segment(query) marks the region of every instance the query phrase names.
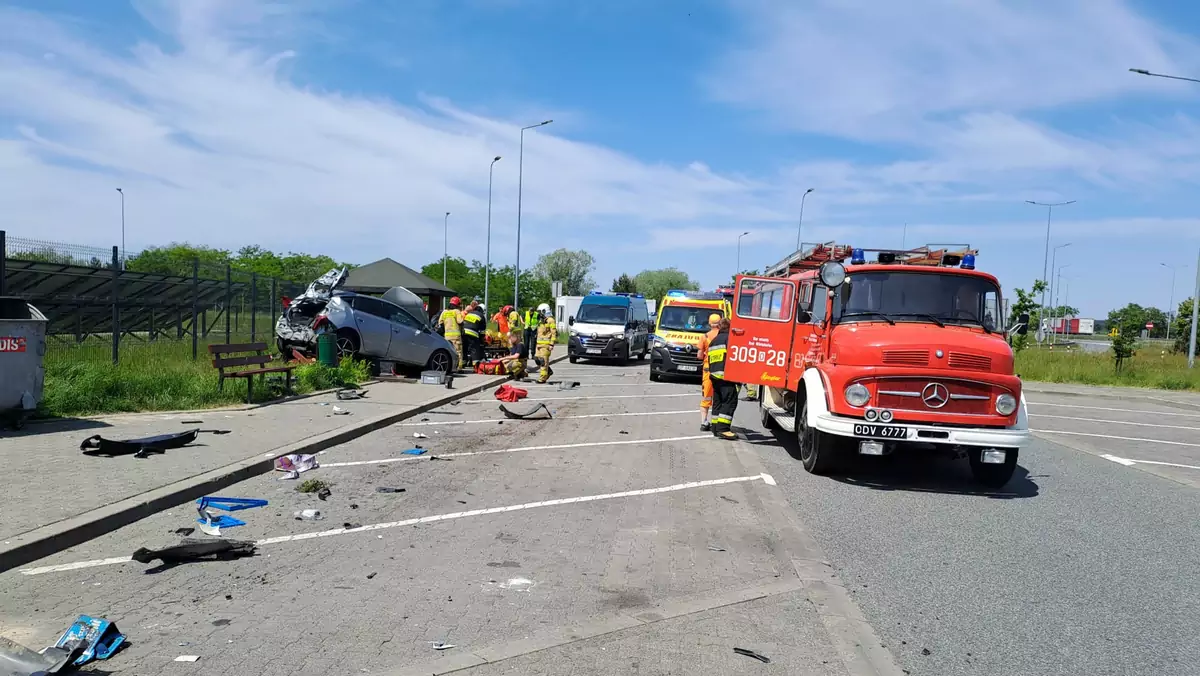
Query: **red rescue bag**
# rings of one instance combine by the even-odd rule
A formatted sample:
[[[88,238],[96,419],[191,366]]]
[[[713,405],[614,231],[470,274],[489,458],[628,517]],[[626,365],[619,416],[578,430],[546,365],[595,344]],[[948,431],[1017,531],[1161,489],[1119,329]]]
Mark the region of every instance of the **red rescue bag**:
[[[498,359],[491,359],[477,363],[475,367],[475,372],[479,374],[490,375],[505,375],[507,371],[502,361]]]
[[[505,402],[516,402],[528,396],[528,391],[524,389],[514,387],[507,383],[500,386],[494,393],[495,399]]]

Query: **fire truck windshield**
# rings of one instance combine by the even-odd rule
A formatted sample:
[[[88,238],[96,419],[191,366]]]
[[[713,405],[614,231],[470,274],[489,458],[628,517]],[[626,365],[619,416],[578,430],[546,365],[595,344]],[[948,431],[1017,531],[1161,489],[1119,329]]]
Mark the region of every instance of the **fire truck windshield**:
[[[835,323],[864,321],[928,322],[941,325],[952,324],[980,326],[990,332],[1001,328],[1000,301],[999,289],[987,279],[961,274],[897,270],[887,271],[852,272],[835,295],[832,317]]]
[[[665,331],[708,332],[708,317],[713,314],[724,316],[723,310],[711,307],[692,307],[677,305],[667,305],[661,309],[658,321],[659,330]]]

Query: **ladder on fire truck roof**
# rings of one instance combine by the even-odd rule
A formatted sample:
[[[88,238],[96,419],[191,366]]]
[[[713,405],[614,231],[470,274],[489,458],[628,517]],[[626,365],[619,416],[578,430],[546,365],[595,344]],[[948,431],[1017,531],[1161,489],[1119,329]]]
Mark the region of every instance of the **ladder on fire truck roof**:
[[[911,249],[856,249],[849,245],[840,245],[834,242],[827,242],[801,246],[800,250],[766,269],[763,275],[769,277],[785,277],[806,270],[818,269],[823,263],[830,261],[840,262],[850,259],[852,264],[856,262],[853,258],[856,252],[864,254],[876,253],[878,263],[891,264],[929,266],[958,266],[966,255],[978,255],[978,250],[972,249],[969,244],[932,244]]]

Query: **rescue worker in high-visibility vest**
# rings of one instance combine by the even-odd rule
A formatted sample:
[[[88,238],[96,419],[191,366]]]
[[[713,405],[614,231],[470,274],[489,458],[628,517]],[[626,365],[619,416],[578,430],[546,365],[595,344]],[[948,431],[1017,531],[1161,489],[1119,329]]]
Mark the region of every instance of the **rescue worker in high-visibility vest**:
[[[544,303],[538,306],[539,323],[536,332],[536,345],[535,360],[541,368],[540,376],[537,382],[545,384],[553,374],[553,370],[549,367],[553,347],[557,341],[557,329],[548,304]]]
[[[508,305],[505,310],[507,319],[509,326],[509,332],[518,336],[518,344],[524,341],[524,325],[520,314],[514,306]]]
[[[710,419],[710,414],[713,398],[713,386],[706,359],[709,346],[719,331],[721,315],[713,312],[708,318],[709,331],[700,338],[698,345],[698,355],[703,364],[702,377],[702,396],[700,404],[702,421],[701,426],[701,431],[709,431],[711,426]]]
[[[477,300],[473,300],[468,306],[463,318],[463,332],[464,336],[463,343],[466,360],[466,366],[470,366],[482,359],[482,336],[486,323],[485,314]]]
[[[530,308],[524,312],[523,326],[524,334],[523,344],[526,350],[525,353],[526,358],[533,356],[533,351],[535,350],[536,334],[539,316],[537,310]]]
[[[438,324],[442,331],[443,336],[453,345],[457,355],[460,368],[465,364],[465,358],[462,339],[462,328],[463,316],[461,310],[461,300],[457,295],[449,300],[449,308],[443,310],[438,320]]]
[[[737,440],[737,435],[732,431],[731,427],[738,400],[738,384],[725,380],[726,353],[728,345],[730,322],[725,318],[720,321],[718,333],[709,343],[704,362],[713,386],[713,407],[711,421],[711,430],[714,436],[727,440]]]

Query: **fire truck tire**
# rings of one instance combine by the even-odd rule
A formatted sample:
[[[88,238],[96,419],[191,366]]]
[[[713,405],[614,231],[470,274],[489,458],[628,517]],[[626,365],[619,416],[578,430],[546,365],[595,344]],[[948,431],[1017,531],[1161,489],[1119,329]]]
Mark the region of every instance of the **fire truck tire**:
[[[768,412],[761,396],[759,399],[759,405],[760,421],[763,428],[769,432],[773,432],[779,430],[780,426]]]
[[[838,460],[837,438],[807,425],[807,398],[801,398],[800,403],[800,409],[796,419],[795,429],[802,463],[805,470],[813,474],[820,475],[828,474],[834,470]]]
[[[984,464],[980,459],[982,449],[976,448],[968,452],[969,461],[973,477],[977,483],[990,488],[1001,488],[1009,482],[1015,471],[1018,457],[1018,451],[1014,450],[1007,451],[1004,464]]]

